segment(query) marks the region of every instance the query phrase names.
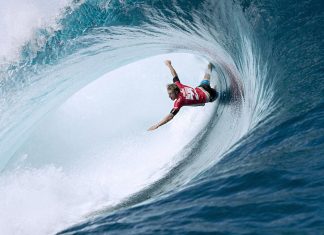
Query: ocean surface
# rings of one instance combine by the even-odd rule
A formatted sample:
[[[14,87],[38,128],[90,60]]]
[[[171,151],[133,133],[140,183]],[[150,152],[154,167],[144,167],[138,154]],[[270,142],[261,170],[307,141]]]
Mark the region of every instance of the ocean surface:
[[[57,0],[50,2],[43,0],[0,2],[1,19],[0,52],[0,234],[7,234],[234,234],[283,234],[324,234],[324,2],[319,0]],[[184,85],[196,86],[203,77],[208,61],[215,65],[211,75],[211,83],[217,87],[219,99],[202,107],[184,107],[171,122],[152,132],[145,131],[171,111],[173,104],[167,96],[165,86],[173,80],[163,61],[170,58]]]

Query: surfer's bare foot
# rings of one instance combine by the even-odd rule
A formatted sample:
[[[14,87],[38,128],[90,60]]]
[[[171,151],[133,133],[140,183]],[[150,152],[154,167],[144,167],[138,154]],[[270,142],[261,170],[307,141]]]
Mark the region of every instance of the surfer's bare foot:
[[[209,69],[211,73],[212,70],[212,66],[213,67],[212,63],[209,63],[208,66],[208,71]]]
[[[207,68],[208,72],[211,73],[213,66],[213,64],[209,62]]]

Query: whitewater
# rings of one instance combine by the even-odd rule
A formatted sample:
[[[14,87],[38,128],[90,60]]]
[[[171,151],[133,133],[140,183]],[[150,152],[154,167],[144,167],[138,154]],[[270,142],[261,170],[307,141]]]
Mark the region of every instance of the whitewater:
[[[291,34],[276,42],[280,35],[310,26],[299,24],[301,15],[277,14],[293,18],[288,26],[279,24],[281,19],[273,17],[279,9],[288,9],[288,4],[271,5],[266,1],[151,1],[91,0],[79,1],[57,0],[50,3],[41,0],[15,1],[0,4],[1,21],[0,58],[0,231],[4,234],[180,234],[198,233],[245,234],[251,232],[267,234],[301,231],[321,234],[323,180],[321,175],[323,146],[323,86],[320,72],[311,73],[322,66],[321,49],[313,52],[311,62],[307,53],[297,61],[293,51],[321,48],[321,41],[314,39],[310,45],[292,39]],[[211,75],[211,83],[216,85],[220,95],[217,100],[202,107],[183,107],[172,122],[151,133],[145,130],[169,113],[173,105],[167,95],[166,86],[173,79],[163,61],[170,58],[182,82],[191,86],[197,86],[203,77],[207,65],[210,61],[216,66]],[[324,15],[316,12],[318,2],[314,1],[310,10],[302,3],[290,4],[295,9],[304,9],[305,15],[318,16],[306,20],[315,25]],[[297,168],[306,165],[298,155],[316,158],[305,173]],[[297,80],[303,72],[310,80]],[[313,66],[298,66],[301,60]],[[303,95],[306,90],[312,90],[310,97]],[[284,40],[291,40],[288,49]]]

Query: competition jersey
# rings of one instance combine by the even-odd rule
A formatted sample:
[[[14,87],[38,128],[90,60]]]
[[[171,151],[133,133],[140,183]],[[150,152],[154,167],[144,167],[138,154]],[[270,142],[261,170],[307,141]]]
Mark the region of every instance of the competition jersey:
[[[175,77],[173,80],[175,84],[179,87],[180,91],[178,98],[175,100],[173,109],[171,111],[172,115],[176,115],[182,106],[201,106],[208,102],[208,98],[205,92],[199,87],[193,88],[189,86],[185,85],[183,85],[180,81],[178,77]]]

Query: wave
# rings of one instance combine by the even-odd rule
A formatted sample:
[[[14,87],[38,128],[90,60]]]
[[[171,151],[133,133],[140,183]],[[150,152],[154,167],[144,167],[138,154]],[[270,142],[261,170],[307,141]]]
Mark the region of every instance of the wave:
[[[238,147],[242,138],[248,134],[274,110],[278,101],[274,99],[273,90],[274,78],[270,78],[267,65],[257,41],[238,4],[226,1],[117,1],[76,1],[65,7],[55,24],[60,25],[59,29],[38,28],[35,33],[20,49],[19,59],[9,63],[2,63],[1,72],[0,165],[3,170],[0,182],[1,191],[6,192],[4,201],[11,202],[22,192],[27,195],[21,208],[5,207],[6,203],[0,206],[19,222],[9,228],[5,220],[1,226],[9,233],[14,230],[24,233],[50,233],[63,228],[69,224],[78,222],[82,216],[93,214],[99,215],[115,209],[154,199],[185,186],[189,182],[215,164],[226,154]],[[217,104],[212,104],[202,109],[189,109],[181,112],[175,121],[160,131],[151,135],[145,132],[145,127],[165,113],[169,112],[161,76],[169,76],[161,64],[164,58],[171,58],[185,81],[193,85],[198,82],[208,61],[217,65],[212,76],[221,94]],[[27,206],[35,204],[39,206],[52,205],[51,211],[41,210],[33,215],[34,219],[41,219],[43,227],[35,228],[31,222],[24,222],[22,218],[32,210]],[[70,211],[69,215],[62,216],[63,211]],[[138,99],[133,101],[134,93]]]

